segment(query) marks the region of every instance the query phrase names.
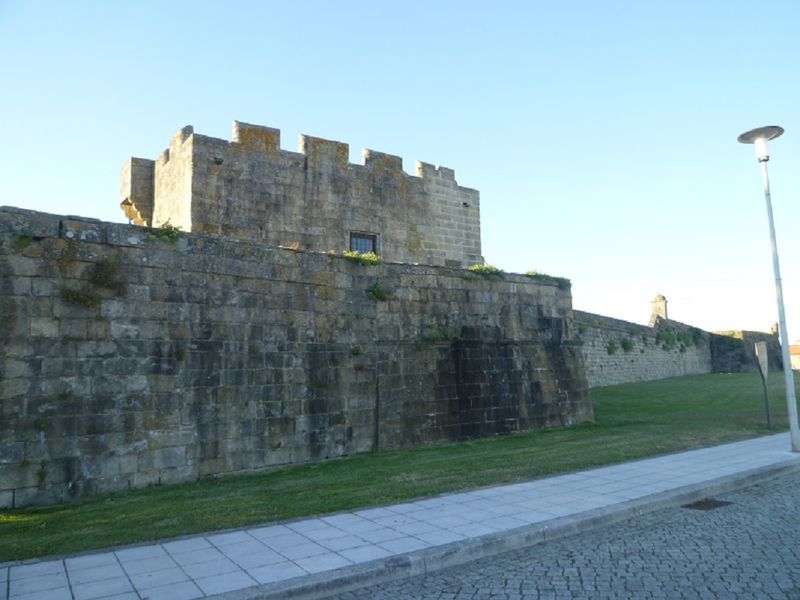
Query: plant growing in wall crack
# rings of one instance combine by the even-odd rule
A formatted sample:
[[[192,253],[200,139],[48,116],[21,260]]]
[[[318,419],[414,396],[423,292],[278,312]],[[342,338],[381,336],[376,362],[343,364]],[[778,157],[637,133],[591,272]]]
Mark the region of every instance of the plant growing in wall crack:
[[[676,346],[677,342],[677,337],[673,331],[665,330],[659,330],[656,335],[656,343],[660,345],[662,349],[667,351],[672,349]]]
[[[25,233],[19,233],[11,236],[13,249],[18,252],[22,252],[24,250],[33,242],[34,238],[31,234]]]
[[[389,300],[391,297],[391,292],[386,288],[380,285],[379,281],[376,281],[371,287],[367,289],[367,293],[373,300],[381,302]]]
[[[612,355],[616,353],[618,349],[617,344],[613,341],[611,341],[606,344],[606,350],[609,355]]]
[[[629,338],[628,337],[620,339],[620,344],[624,352],[628,353],[632,351],[634,347],[634,342]]]
[[[60,287],[60,295],[62,299],[71,304],[85,308],[93,308],[98,307],[102,299],[99,293],[95,290],[86,286],[79,289],[64,287]]]
[[[89,272],[88,279],[90,284],[96,287],[107,289],[113,291],[118,295],[122,293],[123,289],[123,284],[120,278],[120,263],[116,260],[105,259],[97,262]]]
[[[99,290],[109,290],[115,295],[122,295],[125,286],[119,278],[120,272],[120,265],[117,260],[103,259],[94,264],[88,273],[88,283],[78,288],[72,288],[64,286],[60,288],[60,296],[65,301],[84,308],[94,308],[99,305],[103,297]]]
[[[455,331],[450,325],[448,325],[428,329],[424,336],[424,340],[429,343],[438,343],[452,341],[458,338]]]

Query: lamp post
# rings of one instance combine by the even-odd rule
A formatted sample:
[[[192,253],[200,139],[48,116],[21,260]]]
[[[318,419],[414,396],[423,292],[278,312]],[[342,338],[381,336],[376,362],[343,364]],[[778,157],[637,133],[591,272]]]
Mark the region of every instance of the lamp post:
[[[739,143],[754,144],[757,158],[760,164],[768,217],[779,319],[779,330],[786,389],[786,393],[792,452],[800,452],[800,432],[798,428],[798,422],[794,383],[790,360],[788,332],[786,322],[781,279],[770,191],[767,164],[769,159],[767,142],[778,137],[784,133],[783,127],[775,126],[765,126],[745,132],[738,137]]]

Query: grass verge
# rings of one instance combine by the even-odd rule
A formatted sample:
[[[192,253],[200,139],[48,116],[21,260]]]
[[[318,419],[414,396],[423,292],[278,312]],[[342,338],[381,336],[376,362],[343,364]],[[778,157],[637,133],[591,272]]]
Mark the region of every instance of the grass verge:
[[[767,434],[760,378],[755,374],[722,374],[695,376],[592,390],[596,422],[569,428],[472,441],[421,449],[365,454],[318,464],[287,467],[253,475],[213,478],[185,485],[155,487],[50,506],[0,512],[0,561],[75,552],[388,503],[440,493],[533,478]],[[769,382],[774,432],[787,429],[786,407],[781,377],[776,373]]]

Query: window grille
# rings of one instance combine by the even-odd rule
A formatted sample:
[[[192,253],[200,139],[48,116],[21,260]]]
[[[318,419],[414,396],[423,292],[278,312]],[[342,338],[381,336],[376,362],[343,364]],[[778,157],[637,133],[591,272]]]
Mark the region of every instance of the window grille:
[[[377,235],[371,234],[350,232],[350,251],[357,251],[361,253],[377,253]]]

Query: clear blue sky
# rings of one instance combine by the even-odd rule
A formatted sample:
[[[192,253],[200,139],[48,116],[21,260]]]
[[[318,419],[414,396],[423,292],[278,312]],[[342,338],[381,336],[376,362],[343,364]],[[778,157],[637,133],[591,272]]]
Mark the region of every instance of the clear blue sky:
[[[485,260],[508,271],[536,270],[573,279],[574,307],[639,322],[648,320],[651,300],[659,291],[669,298],[671,317],[709,329],[766,329],[777,319],[767,225],[754,149],[735,142],[741,131],[767,124],[783,125],[787,134],[771,144],[771,179],[791,339],[800,334],[800,1],[730,0],[651,2],[625,1],[495,2],[201,1],[73,2],[0,0],[0,133],[0,204],[124,222],[118,203],[119,168],[130,155],[155,158],[178,129],[190,123],[202,134],[229,139],[233,119],[281,128],[285,149],[296,150],[300,132],[350,143],[352,162],[361,162],[362,147],[401,155],[409,173],[418,159],[454,168],[460,185],[480,189]]]

